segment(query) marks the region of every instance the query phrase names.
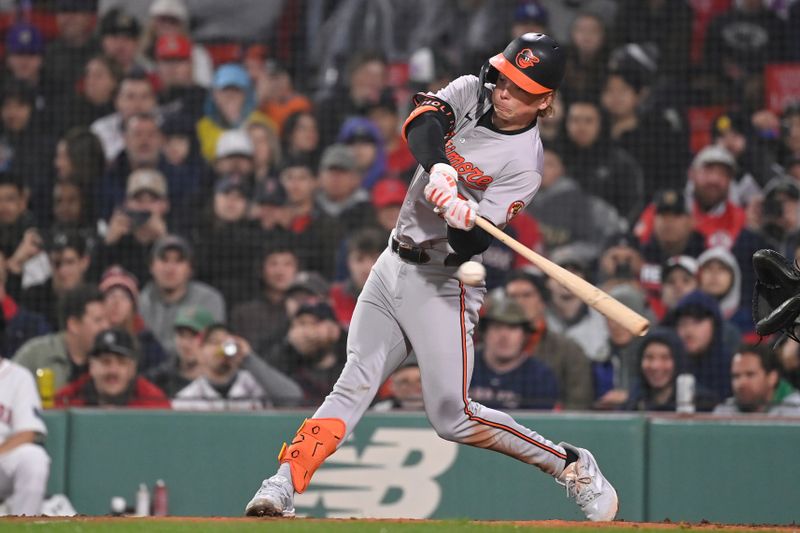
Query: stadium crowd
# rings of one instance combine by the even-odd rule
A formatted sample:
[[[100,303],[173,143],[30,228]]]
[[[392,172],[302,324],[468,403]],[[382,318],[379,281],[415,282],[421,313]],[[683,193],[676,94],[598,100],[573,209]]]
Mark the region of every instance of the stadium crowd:
[[[590,0],[567,2],[541,0],[386,2],[393,10],[376,12],[371,1],[281,2],[274,27],[258,39],[237,41],[234,26],[224,41],[196,39],[203,13],[191,14],[183,0],[154,0],[144,12],[126,12],[129,2],[62,0],[21,5],[7,23],[0,90],[0,298],[5,328],[1,356],[38,374],[46,405],[228,410],[318,405],[329,391],[345,363],[347,329],[358,295],[390,235],[416,164],[399,133],[416,91],[436,91],[458,75],[474,73],[512,38],[529,31],[551,33],[568,49],[568,72],[552,116],[538,123],[545,146],[543,179],[537,197],[504,228],[513,237],[595,284],[657,324],[641,339],[594,311],[498,241],[484,254],[488,293],[477,341],[471,395],[477,402],[506,409],[675,411],[678,375],[693,374],[697,411],[800,416],[800,347],[794,340],[755,337],[750,308],[754,282],[752,252],[769,247],[800,259],[800,92],[774,108],[765,74],[772,65],[800,65],[799,1]],[[376,399],[374,409],[421,409],[420,371],[411,357],[389,378]],[[420,25],[408,28],[406,13],[413,9]]]

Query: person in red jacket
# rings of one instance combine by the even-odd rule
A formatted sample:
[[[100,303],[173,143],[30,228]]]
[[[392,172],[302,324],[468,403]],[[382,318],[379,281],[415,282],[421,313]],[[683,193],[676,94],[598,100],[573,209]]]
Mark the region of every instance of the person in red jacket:
[[[89,354],[89,372],[69,383],[56,393],[56,406],[61,407],[88,406],[150,408],[170,408],[170,403],[165,394],[156,386],[144,378],[136,375],[139,353],[132,337],[125,329],[111,328],[100,332],[95,339],[94,345]]]
[[[350,237],[347,246],[347,264],[349,275],[348,279],[333,285],[330,290],[329,297],[337,320],[343,328],[348,329],[355,307],[357,298],[364,286],[372,268],[386,246],[386,237],[382,230],[370,227],[357,232]]]

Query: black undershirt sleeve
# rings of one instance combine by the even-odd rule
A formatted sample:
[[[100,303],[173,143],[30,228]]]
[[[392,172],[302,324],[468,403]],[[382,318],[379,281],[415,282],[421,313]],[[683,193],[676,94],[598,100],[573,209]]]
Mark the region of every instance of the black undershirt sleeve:
[[[436,113],[429,112],[421,114],[412,120],[406,127],[406,133],[407,143],[412,154],[418,162],[426,171],[430,171],[431,167],[437,163],[449,164],[445,154],[445,133],[447,126],[445,118]]]
[[[445,154],[445,132],[448,127],[447,119],[438,113],[424,113],[413,119],[406,127],[406,136],[408,145],[411,152],[422,167],[428,172],[435,163],[450,164]],[[479,227],[475,227],[469,231],[461,230],[448,226],[447,231],[449,244],[458,255],[467,259],[475,255],[481,254],[490,246],[493,239],[491,235]]]

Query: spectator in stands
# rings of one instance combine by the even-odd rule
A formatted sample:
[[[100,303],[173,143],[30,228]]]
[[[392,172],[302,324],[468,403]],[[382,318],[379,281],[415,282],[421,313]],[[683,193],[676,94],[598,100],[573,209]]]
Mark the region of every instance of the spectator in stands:
[[[734,324],[744,333],[752,331],[754,327],[751,316],[750,301],[742,305],[741,298],[741,274],[738,264],[732,254],[726,249],[722,247],[712,247],[698,257],[698,287],[701,292],[711,296],[718,302],[723,318]]]
[[[287,68],[274,59],[268,59],[264,64],[264,68],[258,70],[258,74],[255,79],[256,89],[260,110],[275,123],[280,133],[288,117],[298,112],[311,112],[312,104],[308,98],[295,90],[291,76]]]
[[[260,360],[246,340],[233,334],[227,326],[220,324],[212,324],[201,334],[202,342],[199,349],[199,358],[202,371],[201,375],[176,394],[172,406],[177,409],[248,410],[271,406],[290,405],[298,402],[302,397],[302,392],[298,385],[281,373]]]
[[[694,14],[691,5],[683,2],[674,2],[623,0],[616,13],[613,36],[616,42],[653,46],[658,58],[660,75],[666,78],[666,83],[671,87],[685,81],[690,64],[690,49],[692,42],[693,18]]]
[[[347,68],[346,81],[329,95],[323,98],[316,106],[322,142],[323,147],[332,143],[346,118],[353,116],[361,116],[365,115],[370,106],[379,101],[382,93],[388,86],[387,63],[386,58],[380,54],[369,51],[362,51],[351,56]]]
[[[713,75],[718,87],[717,103],[737,102],[736,98],[749,97],[746,101],[737,100],[747,107],[751,104],[760,105],[752,85],[760,84],[759,77],[767,63],[780,62],[785,58],[787,51],[787,31],[784,21],[761,0],[743,0],[733,3],[731,8],[712,19],[706,31],[703,69]]]
[[[566,96],[567,101],[571,102],[580,95],[599,95],[607,72],[608,56],[608,47],[605,22],[599,15],[589,11],[585,11],[578,14],[573,20],[570,30],[570,44],[567,55],[565,80]]]
[[[790,249],[791,243],[797,240],[800,229],[800,187],[796,181],[789,177],[775,177],[768,182],[763,191],[763,199],[760,212],[760,223],[761,233],[770,244],[770,248],[782,251]]]
[[[647,335],[639,345],[637,361],[638,369],[638,380],[632,384],[625,407],[626,410],[648,411],[676,411],[676,377],[685,372],[687,365],[687,355],[681,340],[671,328],[655,327]],[[695,408],[700,411],[707,411],[712,409],[716,402],[701,384],[697,383],[695,387]]]
[[[249,135],[242,129],[231,129],[223,132],[219,137],[216,147],[213,165],[214,171],[217,176],[234,177],[246,185],[252,185],[255,167],[254,162],[254,147]]]
[[[110,219],[103,240],[98,244],[96,265],[99,273],[114,264],[122,265],[138,279],[145,280],[149,279],[149,253],[154,243],[168,232],[167,218],[170,210],[166,180],[159,171],[152,169],[139,169],[129,175],[124,203],[115,209]]]
[[[26,342],[32,338],[45,335],[51,332],[51,328],[43,316],[27,309],[23,306],[13,297],[8,293],[9,277],[6,258],[0,254],[0,307],[5,330],[0,337],[0,358],[11,356]]]
[[[103,55],[98,55],[93,57],[87,62],[83,72],[82,84],[79,91],[62,95],[62,99],[57,99],[58,112],[55,117],[56,121],[61,124],[59,131],[65,131],[74,127],[87,128],[95,121],[114,112],[114,99],[123,75],[122,71],[114,61]]]
[[[510,34],[512,39],[514,39],[526,33],[542,33],[549,34],[548,24],[549,20],[549,14],[546,8],[537,1],[529,1],[519,2],[514,12],[514,16]]]
[[[784,334],[775,344],[774,348],[777,356],[781,378],[787,380],[790,385],[796,389],[800,386],[800,343],[789,337]]]
[[[686,371],[694,374],[698,385],[708,389],[713,396],[716,404],[730,395],[730,364],[734,342],[738,342],[738,338],[725,339],[723,321],[717,302],[713,298],[696,290],[684,297],[665,320],[665,324],[675,330],[683,342],[688,355]]]
[[[0,250],[4,256],[9,257],[9,270],[17,275],[21,273],[25,262],[40,251],[41,243],[38,247],[32,242],[36,240],[34,218],[28,210],[28,192],[22,179],[18,176],[8,172],[0,171]]]
[[[214,288],[204,283],[192,280],[193,268],[193,252],[188,242],[178,235],[165,235],[154,244],[151,256],[150,268],[153,279],[144,288],[140,296],[140,312],[146,324],[169,353],[174,353],[174,341],[173,332],[175,318],[181,306],[199,306],[208,309],[217,322],[225,322],[225,303],[221,294]]]
[[[155,58],[158,39],[165,36],[190,36],[190,13],[183,0],[156,0],[149,6],[149,18],[146,23],[142,43],[143,54],[149,58]],[[204,87],[210,87],[213,75],[213,62],[209,53],[203,45],[194,42],[191,46],[191,59],[194,82],[198,85]]]
[[[57,329],[59,324],[58,309],[58,301],[65,293],[74,289],[84,282],[91,262],[91,255],[86,242],[81,235],[73,231],[51,234],[41,241],[49,259],[49,268],[51,275],[42,283],[30,286],[23,287],[23,277],[12,273],[9,278],[13,290],[19,294],[19,300],[21,304],[44,317],[52,329]]]
[[[725,149],[734,157],[736,164],[736,172],[734,181],[731,188],[732,192],[731,197],[735,204],[742,206],[747,206],[775,172],[771,167],[774,162],[774,158],[767,149],[769,142],[761,132],[752,126],[750,114],[742,112],[729,111],[720,115],[714,119],[711,129],[711,135],[714,145]]]
[[[158,118],[152,114],[135,114],[125,121],[122,125],[124,139],[124,150],[116,157],[96,188],[100,199],[99,212],[102,217],[107,217],[111,215],[114,208],[120,204],[125,197],[125,187],[132,172],[141,169],[157,169],[163,173],[166,169],[165,162],[160,152],[164,145],[164,138],[160,130]]]
[[[631,55],[607,76],[602,93],[602,106],[608,114],[610,136],[615,145],[623,149],[634,158],[642,169],[645,195],[648,199],[657,191],[669,188],[680,188],[683,184],[682,176],[687,163],[686,140],[681,132],[682,124],[675,125],[667,121],[660,109],[643,112],[647,108],[644,104],[655,74],[655,66],[650,58],[643,52],[637,56]],[[636,60],[634,56],[645,58]]]
[[[800,393],[787,382],[780,377],[778,363],[775,352],[766,345],[745,345],[741,346],[732,359],[730,372],[732,384],[733,396],[728,398],[714,409],[715,414],[758,413],[773,416],[800,416]]]
[[[204,115],[197,124],[197,135],[200,141],[202,154],[209,161],[213,161],[218,140],[224,131],[243,127],[251,122],[260,122],[273,126],[268,118],[256,109],[256,104],[252,84],[245,69],[239,64],[228,63],[221,66],[216,70],[211,90],[206,101]]]
[[[388,235],[395,228],[402,204],[407,193],[407,187],[405,183],[399,179],[395,178],[387,178],[379,181],[371,192],[373,209],[378,226],[384,230],[388,243]]]
[[[109,327],[108,319],[105,313],[102,296],[95,286],[82,285],[64,294],[59,303],[59,321],[60,331],[31,339],[22,346],[14,355],[14,361],[34,372],[39,368],[50,368],[54,374],[54,387],[58,389],[83,375],[88,369],[88,355],[92,348],[95,338],[99,332]]]
[[[376,403],[372,408],[377,411],[386,411],[393,410],[422,411],[424,408],[421,383],[421,373],[416,358],[410,356],[391,374],[388,380],[390,393],[389,397]]]
[[[203,344],[203,334],[206,329],[215,323],[214,317],[207,309],[197,306],[186,306],[181,308],[176,316],[173,327],[175,350],[174,356],[159,366],[145,373],[146,377],[163,390],[168,397],[174,398],[177,393],[196,379],[202,376],[203,370],[200,359],[200,351]]]
[[[530,332],[530,323],[520,306],[513,299],[499,292],[489,303],[488,309],[481,322],[483,329],[483,344],[476,350],[474,370],[470,387],[470,397],[489,408],[508,409],[553,409],[559,399],[559,392],[556,377],[547,365],[525,351],[526,340]]]
[[[90,126],[91,131],[96,134],[102,143],[107,161],[112,161],[125,149],[124,126],[133,115],[155,114],[157,102],[154,89],[149,78],[142,73],[129,73],[122,78],[114,102],[114,112],[96,120]]]
[[[61,407],[90,406],[99,407],[170,408],[169,401],[161,390],[145,378],[136,374],[140,355],[133,338],[126,330],[111,327],[102,331],[97,335],[88,357],[88,372],[59,389],[56,394],[56,406]]]
[[[357,299],[367,280],[373,266],[381,254],[386,248],[387,239],[383,232],[376,228],[365,228],[353,234],[348,238],[347,247],[347,269],[349,276],[346,280],[332,285],[330,295],[330,299],[337,320],[344,330],[348,328],[354,311]]]
[[[288,116],[281,131],[281,141],[283,156],[288,159],[302,159],[307,158],[312,168],[316,168],[320,157],[322,146],[320,142],[319,125],[315,115],[310,112],[298,112]]]
[[[307,304],[313,305],[320,302],[326,302],[330,292],[330,285],[320,274],[314,271],[301,271],[296,275],[294,280],[286,291],[284,303],[287,316],[291,319],[300,307]]]
[[[418,164],[416,160],[411,153],[406,142],[402,138],[400,129],[403,119],[400,115],[393,91],[384,91],[379,101],[369,107],[367,116],[378,128],[385,149],[386,177],[394,177],[409,182]]]
[[[7,78],[23,82],[29,87],[34,96],[34,112],[38,119],[38,126],[49,133],[53,133],[53,106],[54,102],[53,85],[47,80],[43,78],[43,62],[45,50],[44,39],[39,29],[35,26],[26,22],[19,22],[8,28],[6,35],[6,58]]]
[[[138,57],[138,42],[141,31],[141,26],[138,20],[127,13],[121,8],[112,8],[103,15],[99,25],[99,30],[101,49],[104,55],[116,62],[124,74],[128,74],[136,70],[145,70],[145,65]]]
[[[58,37],[48,44],[45,56],[45,78],[52,80],[53,85],[70,91],[74,88],[81,75],[86,64],[98,51],[99,47],[95,37],[94,29],[97,10],[97,0],[63,0],[53,4],[58,32]]]
[[[247,131],[253,146],[253,163],[254,167],[253,176],[256,183],[266,182],[267,180],[277,181],[278,170],[282,165],[282,157],[279,138],[273,130],[269,126],[257,122],[253,122],[248,126]]]
[[[608,135],[601,110],[596,103],[586,100],[579,100],[571,103],[567,111],[566,124],[567,137],[561,154],[566,167],[567,174],[575,179],[584,191],[604,199],[617,209],[621,215],[630,221],[635,219],[643,205],[644,185],[641,168],[627,152],[613,146]]]
[[[89,192],[94,191],[101,179],[106,169],[106,162],[102,146],[96,135],[86,128],[74,128],[67,131],[56,144],[55,155],[53,160],[56,176],[56,184],[53,191],[55,196],[55,187],[60,182],[70,182],[75,184],[80,190],[82,194],[80,198],[82,219],[81,225],[93,225],[96,219],[95,210],[95,200]]]
[[[36,214],[45,219],[49,214],[49,204],[47,200],[52,191],[50,165],[52,158],[54,141],[50,135],[35,124],[34,120],[35,102],[35,95],[32,88],[24,82],[9,80],[3,88],[0,108],[0,167],[16,173],[24,180],[30,196],[29,206]]]
[[[637,283],[640,278],[643,262],[643,258],[639,248],[638,242],[633,235],[626,233],[619,233],[610,237],[604,242],[603,249],[598,259],[598,281],[608,287],[619,284],[632,283]]]
[[[156,40],[155,47],[156,71],[161,85],[158,96],[162,111],[165,115],[180,114],[190,118],[194,123],[202,117],[207,92],[205,88],[195,83],[193,75],[191,55],[192,51],[192,43],[188,36],[179,34],[161,36]]]
[[[357,170],[361,177],[361,188],[372,189],[377,182],[384,177],[386,170],[386,159],[385,148],[380,131],[376,125],[368,119],[363,117],[353,117],[345,121],[338,135],[337,142],[348,146],[353,154]]]
[[[583,192],[575,180],[565,174],[565,168],[561,155],[551,147],[547,146],[544,150],[542,182],[539,190],[528,207],[528,211],[538,222],[543,239],[545,249],[550,250],[566,245],[575,245],[588,250],[592,256],[599,254],[601,244],[609,237],[624,230],[626,224],[613,207],[603,200]]]
[[[0,435],[0,498],[9,515],[24,516],[42,515],[42,505],[47,489],[51,459],[43,447],[48,431],[41,414],[42,407],[35,380],[31,372],[15,363],[7,360],[4,354],[0,354],[0,384],[3,388],[3,431]]]
[[[340,220],[329,215],[319,207],[316,200],[319,196],[319,181],[306,160],[288,160],[279,176],[282,189],[276,190],[271,200],[272,204],[286,204],[282,207],[267,209],[261,220],[262,229],[266,230],[264,236],[265,240],[277,238],[291,238],[296,244],[301,263],[308,269],[318,271],[325,277],[331,279],[334,272],[336,251],[344,231]],[[335,167],[342,164],[329,157],[327,163]],[[348,155],[344,155],[345,164],[352,163],[352,158]],[[359,209],[360,202],[354,206]],[[275,212],[274,216],[269,211]]]
[[[288,289],[292,284],[299,270],[299,261],[293,245],[288,241],[275,241],[264,247],[260,273],[261,290],[255,298],[234,306],[231,313],[231,328],[244,338],[261,353],[266,353],[264,342],[273,339],[286,331],[289,322],[285,307],[285,300]]]
[[[75,231],[94,248],[95,240],[93,220],[87,211],[90,207],[86,204],[89,200],[81,187],[76,182],[69,180],[55,182],[53,187],[52,214],[53,223],[51,228],[51,232]]]
[[[161,345],[150,330],[146,327],[143,320],[138,312],[139,291],[138,282],[134,276],[119,266],[112,266],[104,272],[100,280],[99,289],[103,295],[105,310],[111,327],[124,330],[133,337],[140,354],[138,369],[139,373],[146,373],[161,364],[167,359],[167,355]]]
[[[361,187],[362,175],[358,168],[356,160],[351,150],[347,145],[335,144],[328,147],[323,154],[320,165],[319,174],[319,188],[316,195],[316,204],[322,212],[340,223],[346,233],[370,224],[374,218],[368,192]]]
[[[789,103],[785,106],[780,117],[780,122],[781,142],[778,148],[778,156],[780,161],[786,166],[788,171],[792,162],[800,158],[800,100]]]
[[[530,332],[525,349],[532,357],[548,365],[555,375],[559,392],[559,404],[565,409],[571,410],[588,409],[594,399],[592,376],[590,362],[578,344],[548,327],[545,315],[550,294],[544,277],[520,269],[511,273],[505,285],[506,295],[517,303],[523,311],[528,321]]]
[[[249,298],[256,288],[256,284],[252,274],[256,269],[261,242],[259,228],[255,223],[247,218],[249,203],[250,187],[236,176],[223,176],[217,180],[209,207],[200,210],[201,215],[191,229],[190,237],[194,245],[197,258],[195,271],[197,279],[207,282],[220,291],[229,307]]]
[[[637,354],[641,340],[618,323],[606,317],[606,322],[609,334],[608,342],[605,348],[603,356],[592,362],[592,366],[595,388],[595,398],[594,409],[617,409],[623,406],[628,400],[628,392],[637,375]],[[643,316],[649,315],[645,294],[638,284],[628,282],[616,285],[608,290],[609,295]]]
[[[564,335],[579,344],[588,358],[593,361],[601,360],[604,347],[608,341],[608,331],[604,318],[595,310],[587,305],[575,295],[551,277],[548,281],[548,288],[551,295],[549,299],[547,322],[550,329]],[[589,278],[589,268],[585,259],[574,249],[563,247],[552,251],[551,260],[564,268],[585,279]]]
[[[676,256],[670,258],[666,261],[661,269],[661,301],[663,305],[664,311],[671,311],[683,297],[695,290],[698,286],[697,277],[698,266],[695,258],[688,256]]]
[[[330,392],[345,363],[345,334],[337,323],[332,309],[327,303],[320,302],[313,304],[302,304],[291,318],[289,330],[283,342],[276,345],[267,357],[267,362],[287,375],[301,386],[304,394],[304,402],[310,404],[320,401]]]
[[[699,256],[705,248],[704,238],[700,233],[694,230],[693,221],[683,194],[677,190],[668,189],[657,193],[653,202],[655,215],[654,220],[652,237],[641,246],[644,258],[647,263],[661,264],[669,258],[678,255]]]

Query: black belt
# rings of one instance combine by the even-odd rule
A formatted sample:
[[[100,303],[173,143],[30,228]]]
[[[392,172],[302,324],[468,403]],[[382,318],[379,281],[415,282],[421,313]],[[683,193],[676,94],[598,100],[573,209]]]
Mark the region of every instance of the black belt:
[[[418,264],[428,264],[431,260],[430,256],[424,249],[401,242],[394,238],[391,238],[391,250],[401,258],[407,261]],[[459,266],[470,259],[451,252],[446,257],[443,264],[446,266]]]

